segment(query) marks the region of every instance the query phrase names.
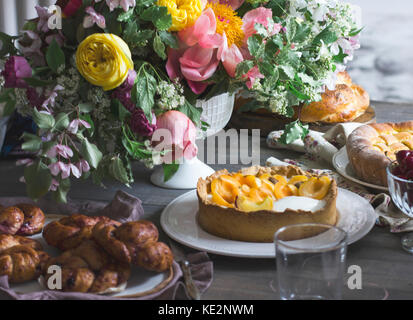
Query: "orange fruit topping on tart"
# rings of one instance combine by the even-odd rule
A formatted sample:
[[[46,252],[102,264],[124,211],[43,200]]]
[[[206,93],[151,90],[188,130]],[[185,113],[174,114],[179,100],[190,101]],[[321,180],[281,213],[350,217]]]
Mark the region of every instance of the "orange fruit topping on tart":
[[[301,184],[301,185],[298,192],[299,196],[304,196],[313,198],[319,200],[323,199],[326,195],[328,191],[329,187],[331,183],[331,179],[327,176],[323,176],[319,178],[315,177],[310,178],[309,180]]]
[[[240,172],[235,174],[226,174],[212,180],[211,187],[212,201],[218,205],[231,208],[235,207],[243,211],[273,210],[273,202],[291,196],[301,196],[310,197],[319,200],[323,199],[326,195],[332,180],[326,176],[310,178],[304,175],[298,175],[292,176],[288,181],[286,177],[279,175],[271,175],[267,173],[262,174],[258,177],[254,175],[242,175]]]

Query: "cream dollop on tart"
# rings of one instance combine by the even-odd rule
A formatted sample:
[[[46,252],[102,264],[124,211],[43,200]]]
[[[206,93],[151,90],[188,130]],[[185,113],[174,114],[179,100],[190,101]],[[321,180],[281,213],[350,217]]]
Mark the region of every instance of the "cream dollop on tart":
[[[337,220],[336,204],[337,192],[337,186],[335,181],[326,175],[316,175],[293,166],[263,167],[255,166],[231,174],[226,170],[219,171],[204,179],[198,180],[197,193],[199,202],[198,223],[204,230],[214,235],[228,239],[252,242],[272,242],[274,233],[283,226],[300,223],[321,223],[335,225]],[[297,238],[294,234],[290,238]]]
[[[324,208],[325,204],[326,204],[324,200],[319,200],[308,197],[302,196],[303,197],[297,196],[289,196],[274,202],[272,210],[276,212],[283,212],[287,210],[299,210],[308,211],[313,213]]]

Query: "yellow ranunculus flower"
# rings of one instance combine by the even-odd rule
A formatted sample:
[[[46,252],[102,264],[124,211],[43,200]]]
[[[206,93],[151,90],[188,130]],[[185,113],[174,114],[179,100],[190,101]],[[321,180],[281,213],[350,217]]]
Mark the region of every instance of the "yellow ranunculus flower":
[[[179,31],[184,29],[193,25],[197,19],[201,14],[205,6],[202,0],[158,0],[157,5],[167,7],[169,12],[172,17],[172,27],[168,30],[173,31]]]
[[[91,35],[81,42],[76,53],[76,62],[77,68],[84,78],[93,85],[100,86],[106,91],[114,89],[121,85],[127,78],[129,70],[134,68],[131,52],[127,44],[119,37],[113,34],[99,33]]]

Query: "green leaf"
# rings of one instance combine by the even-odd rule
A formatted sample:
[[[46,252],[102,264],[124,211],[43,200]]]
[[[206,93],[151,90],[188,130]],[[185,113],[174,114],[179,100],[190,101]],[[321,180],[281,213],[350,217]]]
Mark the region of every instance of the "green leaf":
[[[143,69],[139,75],[134,86],[132,93],[132,99],[136,104],[139,107],[143,110],[146,116],[151,123],[152,120],[152,109],[154,105],[154,97],[156,93],[157,83],[156,79],[149,73]]]
[[[124,165],[122,160],[118,157],[114,157],[111,161],[111,162],[108,169],[111,176],[122,183],[128,185],[128,187],[130,182],[129,180],[129,176],[127,171]]]
[[[271,76],[275,75],[275,74],[277,70],[276,66],[275,66],[269,62],[265,61],[263,61],[258,63],[259,71],[265,76]]]
[[[178,40],[176,36],[166,31],[161,31],[160,30],[159,35],[161,39],[167,46],[172,48],[177,49],[179,48],[179,44]]]
[[[118,22],[124,22],[129,20],[133,17],[134,13],[134,8],[132,8],[126,12],[122,12],[121,15],[120,13],[117,19]]]
[[[297,23],[295,20],[295,18],[288,18],[286,24],[286,37],[289,44],[293,42],[293,40],[296,35],[297,27]]]
[[[307,101],[311,99],[309,96],[302,92],[298,89],[291,83],[289,83],[288,86],[289,90],[298,98],[303,101]]]
[[[185,99],[185,104],[178,109],[178,110],[188,116],[195,125],[196,127],[200,127],[201,126],[201,122],[200,119],[203,111],[202,108],[198,108],[193,105],[186,100]]]
[[[263,43],[261,38],[257,35],[252,35],[254,36],[249,37],[247,41],[249,51],[251,55],[257,58],[259,57],[260,50],[262,43]]]
[[[331,30],[332,26],[331,24],[324,29],[314,38],[313,43],[314,44],[318,44],[322,41],[326,44],[330,44],[338,40],[338,38],[335,32]]]
[[[161,39],[159,35],[156,35],[153,42],[153,46],[154,50],[158,55],[161,59],[166,60],[167,58],[167,56],[165,50],[165,46]]]
[[[51,80],[43,80],[36,78],[33,77],[29,78],[24,78],[25,82],[30,86],[37,87],[42,87],[47,86],[53,83],[53,81]]]
[[[80,112],[83,113],[89,113],[93,110],[95,109],[95,105],[91,103],[80,103],[78,106]]]
[[[309,36],[311,33],[311,29],[309,25],[308,24],[300,23],[302,24],[297,24],[297,27],[295,35],[292,41],[294,43],[301,43],[305,41]]]
[[[69,126],[70,122],[68,115],[65,113],[59,113],[56,117],[56,118],[55,124],[52,130],[63,130],[67,128]]]
[[[241,62],[236,66],[236,77],[239,78],[246,74],[249,71],[254,67],[254,62],[250,60],[245,60]]]
[[[98,168],[99,164],[103,157],[103,156],[102,152],[98,149],[96,145],[89,142],[87,138],[84,138],[81,144],[80,150],[80,153],[85,160],[89,163],[91,167],[96,168],[94,169]]]
[[[17,37],[13,37],[6,34],[2,32],[0,32],[0,43],[1,41],[0,50],[0,58],[2,58],[9,54],[12,55],[14,55],[17,51],[14,45],[14,39],[19,38]]]
[[[122,122],[124,122],[126,118],[128,118],[131,114],[123,105],[118,99],[113,99],[111,103],[111,110],[114,115]]]
[[[172,23],[172,17],[169,13],[167,8],[162,6],[153,6],[143,11],[140,18],[143,20],[152,22],[158,30],[167,30],[171,27]]]
[[[175,163],[171,163],[173,164],[163,164],[164,178],[164,182],[165,182],[169,181],[178,170],[180,165]]]
[[[53,128],[55,124],[55,120],[53,116],[52,115],[40,112],[35,108],[33,108],[33,119],[37,126],[42,129],[49,130]]]
[[[308,125],[304,125],[298,120],[295,121],[290,123],[291,124],[286,125],[283,135],[280,137],[279,142],[283,143],[284,144],[289,144],[299,139],[304,139],[309,133]]]
[[[67,203],[67,195],[70,189],[71,183],[70,184],[70,179],[64,179],[59,182],[59,186],[55,192],[53,192],[53,199],[58,203]]]
[[[347,54],[345,54],[342,48],[339,45],[339,53],[332,58],[333,62],[338,63],[343,63],[345,58],[349,55]]]
[[[26,151],[32,152],[36,152],[41,149],[42,145],[42,141],[40,137],[36,135],[31,134],[26,132],[24,132],[21,138],[25,141],[22,145],[21,148]]]
[[[34,165],[29,166],[24,169],[24,176],[26,183],[26,190],[29,197],[35,200],[39,199],[48,193],[50,187],[52,182],[52,176],[48,167],[39,160],[32,164]]]
[[[353,37],[357,35],[363,30],[364,30],[364,27],[363,27],[359,29],[352,29],[349,34],[349,37]]]
[[[3,115],[4,117],[12,115],[15,109],[16,105],[16,101],[13,99],[11,99],[7,101],[3,111],[2,117]]]
[[[65,56],[63,51],[58,44],[55,39],[53,39],[46,52],[46,60],[49,67],[56,73],[57,73],[59,67],[65,64]]]

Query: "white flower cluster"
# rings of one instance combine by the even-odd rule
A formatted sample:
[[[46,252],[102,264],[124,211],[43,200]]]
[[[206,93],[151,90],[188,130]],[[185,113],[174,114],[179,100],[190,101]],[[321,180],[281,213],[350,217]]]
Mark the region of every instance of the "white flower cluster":
[[[179,107],[184,105],[185,101],[184,92],[182,85],[175,81],[172,83],[165,81],[160,81],[157,88],[157,94],[161,97],[157,100],[157,104],[160,109],[165,111],[175,109]]]
[[[16,108],[17,112],[26,117],[31,116],[33,112],[33,108],[30,103],[27,97],[26,89],[20,88],[15,88],[14,90],[16,98]]]
[[[78,94],[81,81],[81,77],[79,73],[76,68],[72,67],[66,70],[66,72],[57,78],[57,84],[63,87],[65,89],[60,92],[60,95],[70,99],[78,98]]]
[[[100,87],[93,87],[88,91],[87,98],[88,102],[92,103],[95,107],[93,111],[93,118],[98,120],[102,120],[106,119],[108,114],[110,113],[110,109],[111,101],[106,92]]]

